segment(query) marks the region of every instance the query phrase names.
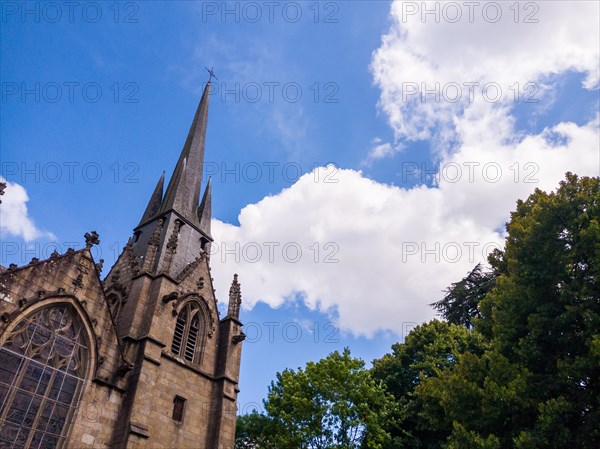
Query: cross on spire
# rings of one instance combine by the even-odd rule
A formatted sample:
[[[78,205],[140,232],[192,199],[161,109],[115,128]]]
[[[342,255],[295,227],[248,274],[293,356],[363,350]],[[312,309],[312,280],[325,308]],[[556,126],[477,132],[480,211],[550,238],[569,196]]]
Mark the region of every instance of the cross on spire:
[[[210,83],[213,77],[218,80],[218,77],[215,75],[214,70],[214,66],[211,68],[205,67],[209,74],[209,78],[208,83]]]

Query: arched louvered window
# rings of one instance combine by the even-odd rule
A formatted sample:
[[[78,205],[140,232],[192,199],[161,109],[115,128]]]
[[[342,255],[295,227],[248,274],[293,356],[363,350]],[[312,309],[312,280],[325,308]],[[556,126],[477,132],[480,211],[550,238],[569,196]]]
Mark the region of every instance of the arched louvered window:
[[[0,348],[0,448],[55,448],[64,446],[71,419],[77,406],[88,367],[88,343],[85,337],[83,327],[71,305],[63,304],[40,309],[20,320],[8,336]]]
[[[176,325],[171,349],[174,354],[180,356],[193,363],[198,363],[201,350],[201,328],[202,324],[201,317],[201,312],[198,304],[193,302],[189,302],[182,308],[177,317]]]
[[[115,293],[110,293],[107,297],[109,303],[109,307],[113,318],[116,322],[118,322],[123,303],[123,301],[120,296]]]

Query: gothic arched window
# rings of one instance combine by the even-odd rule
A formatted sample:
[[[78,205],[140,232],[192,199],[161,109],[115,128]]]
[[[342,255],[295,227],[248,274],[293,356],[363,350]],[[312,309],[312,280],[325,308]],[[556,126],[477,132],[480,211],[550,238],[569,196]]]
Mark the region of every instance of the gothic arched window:
[[[202,336],[201,330],[202,326],[201,313],[199,305],[194,302],[188,302],[179,313],[177,317],[176,325],[171,349],[174,354],[180,356],[193,363],[198,363],[199,359]]]
[[[40,309],[20,320],[8,336],[0,348],[0,447],[20,448],[54,448],[63,446],[69,429],[69,423],[75,411],[87,373],[88,363],[88,344],[84,335],[84,329],[73,308],[66,303]]]
[[[113,318],[115,322],[118,322],[120,313],[122,308],[123,302],[122,298],[118,294],[114,293],[109,293],[107,297],[109,304],[109,308],[111,312]]]

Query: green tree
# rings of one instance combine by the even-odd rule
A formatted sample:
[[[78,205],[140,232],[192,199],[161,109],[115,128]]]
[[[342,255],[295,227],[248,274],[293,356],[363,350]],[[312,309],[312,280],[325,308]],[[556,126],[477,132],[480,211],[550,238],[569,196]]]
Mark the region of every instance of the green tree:
[[[447,445],[447,449],[462,449],[466,448],[473,449],[500,449],[502,448],[497,437],[490,435],[486,438],[485,438],[473,431],[467,431],[464,427],[457,423],[455,423],[452,434]]]
[[[416,388],[423,380],[434,377],[447,370],[455,364],[459,355],[465,353],[483,354],[486,345],[480,334],[470,331],[464,327],[436,320],[415,327],[408,335],[404,342],[392,345],[392,354],[386,354],[380,359],[373,361],[372,373],[374,378],[383,382],[396,399],[398,406],[393,420],[387,427],[393,439],[388,448],[422,448],[433,449],[440,448],[452,431],[452,421],[447,420],[443,409],[435,398],[416,395]]]
[[[556,192],[548,193],[537,190],[525,201],[519,201],[507,227],[508,235],[504,251],[495,251],[489,258],[497,283],[479,303],[480,320],[476,320],[475,328],[488,338],[490,346],[483,355],[462,354],[455,365],[423,380],[416,389],[417,396],[441,406],[447,419],[452,421],[452,433],[443,447],[450,449],[492,448],[513,449],[590,449],[600,447],[600,362],[599,358],[600,300],[600,178],[578,178],[569,173]]]
[[[473,270],[464,278],[461,281],[454,283],[445,290],[446,294],[442,300],[431,304],[445,320],[452,324],[462,325],[468,328],[472,328],[475,320],[481,317],[478,307],[481,301],[494,286],[496,278],[494,272],[486,272],[482,270],[481,264],[477,264]]]
[[[517,436],[517,430],[523,411],[528,409],[527,388],[528,371],[512,363],[492,349],[480,355],[469,353],[460,354],[456,364],[448,369],[440,369],[437,376],[425,379],[416,389],[416,396],[426,403],[434,403],[442,408],[442,413],[436,412],[441,419],[426,419],[432,430],[441,427],[447,431],[446,439],[440,443],[440,447],[447,449],[495,448],[496,444],[503,449],[512,447],[513,438]],[[426,410],[423,416],[431,416],[430,412]]]
[[[531,372],[527,391],[535,401],[535,410],[530,417],[531,422],[523,430],[518,447],[548,447],[544,441],[564,442],[563,447],[600,448],[600,365],[594,349],[600,332],[600,178],[578,177],[568,172],[556,192],[548,193],[537,190],[525,201],[519,201],[507,226],[508,236],[504,251],[493,254],[489,261],[499,274],[497,286],[482,303],[482,310],[493,336],[495,347],[512,362],[519,364]]]
[[[236,438],[235,449],[276,449],[273,436],[277,434],[273,421],[266,415],[253,411],[252,413],[245,415],[238,416],[236,422]]]
[[[277,375],[277,380],[271,383],[265,406],[269,416],[279,431],[275,441],[277,449],[317,449],[334,448],[339,449],[366,448],[370,449],[381,448],[388,438],[384,428],[393,407],[393,400],[382,385],[374,380],[361,359],[352,358],[347,347],[342,353],[334,352],[318,362],[309,362],[304,369],[299,368],[295,370],[287,369]]]

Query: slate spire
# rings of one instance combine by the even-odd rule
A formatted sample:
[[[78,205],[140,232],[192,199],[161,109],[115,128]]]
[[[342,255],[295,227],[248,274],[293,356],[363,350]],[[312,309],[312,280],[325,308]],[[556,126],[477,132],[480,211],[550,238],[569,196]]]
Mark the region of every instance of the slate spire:
[[[197,213],[199,221],[200,229],[203,233],[210,237],[211,235],[211,218],[212,214],[211,207],[211,201],[212,179],[209,177],[204,193],[202,200],[198,208]]]
[[[210,91],[210,81],[205,88],[191,125],[187,138],[176,166],[170,180],[160,209],[161,213],[173,210],[195,225],[199,225],[198,206],[203,167]]]
[[[151,219],[157,214],[161,207],[163,194],[165,172],[163,171],[161,176],[153,192],[146,209],[138,225],[139,226],[145,223]]]

